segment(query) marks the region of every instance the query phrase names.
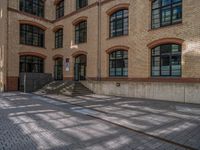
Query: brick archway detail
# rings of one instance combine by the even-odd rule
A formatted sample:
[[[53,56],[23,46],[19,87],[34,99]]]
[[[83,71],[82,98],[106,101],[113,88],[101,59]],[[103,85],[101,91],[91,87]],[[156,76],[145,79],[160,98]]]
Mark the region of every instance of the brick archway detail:
[[[65,27],[62,25],[57,25],[59,26],[55,26],[52,31],[55,32],[59,30],[59,29],[63,29]]]
[[[47,56],[39,53],[33,52],[19,52],[21,53],[17,53],[21,56],[30,55],[31,56],[35,56],[45,59],[47,58]]]
[[[130,4],[126,3],[122,3],[120,4],[119,4],[113,7],[106,11],[107,15],[109,15],[109,16],[113,14],[115,12],[121,9],[128,9]]]
[[[19,20],[19,23],[22,24],[27,24],[31,25],[36,26],[44,30],[46,30],[48,28],[43,25],[36,22],[31,21],[27,20]]]
[[[53,59],[54,60],[58,58],[62,58],[63,60],[63,55],[57,54],[52,57]]]
[[[72,55],[74,58],[80,55],[87,55],[87,52],[83,51],[76,51],[78,52],[74,52]]]
[[[184,40],[177,38],[161,38],[163,39],[159,39],[152,42],[147,45],[147,47],[151,49],[155,47],[163,44],[167,44],[172,43],[182,45],[182,44],[184,41]]]
[[[114,46],[106,50],[106,53],[109,54],[117,50],[121,50],[128,51],[129,49],[129,47],[128,46],[118,45],[116,46]]]
[[[87,21],[88,16],[87,18],[87,16],[84,16],[80,17],[74,20],[72,23],[74,26],[83,21]]]

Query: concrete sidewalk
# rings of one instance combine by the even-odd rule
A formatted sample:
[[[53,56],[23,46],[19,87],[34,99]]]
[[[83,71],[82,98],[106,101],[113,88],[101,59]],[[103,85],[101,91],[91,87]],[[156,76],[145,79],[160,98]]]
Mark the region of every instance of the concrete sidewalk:
[[[0,93],[0,150],[34,150],[38,149],[59,150],[156,150],[173,150],[200,149],[199,143],[200,139],[199,135],[200,123],[200,106],[196,105],[182,104],[166,102],[151,101],[104,96],[93,95],[73,98],[54,95],[47,95],[52,98],[48,98],[32,94],[14,93]],[[60,101],[61,99],[67,102]]]

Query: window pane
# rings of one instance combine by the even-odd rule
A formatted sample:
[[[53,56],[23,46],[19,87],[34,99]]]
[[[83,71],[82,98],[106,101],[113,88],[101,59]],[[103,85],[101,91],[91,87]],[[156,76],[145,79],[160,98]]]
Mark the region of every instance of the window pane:
[[[120,10],[114,13],[110,16],[110,37],[120,36],[123,35],[127,35],[128,33],[128,10],[126,9],[122,10]]]
[[[44,68],[43,63],[43,59],[40,58],[35,56],[21,56],[20,59],[20,72],[24,72],[39,73],[43,73],[43,69],[44,71],[43,66]]]
[[[181,21],[182,15],[182,8],[179,4],[178,6],[173,7],[173,11],[172,18],[173,23],[175,23]]]
[[[172,44],[166,44],[154,48],[153,50],[152,48],[152,76],[181,76],[181,47],[180,45]]]
[[[164,8],[161,10],[162,16],[162,25],[165,25],[170,24],[171,20],[171,11],[170,7],[166,7],[168,8]]]
[[[110,76],[127,76],[128,74],[128,55],[127,51],[123,51],[120,50],[113,52],[109,55],[109,60],[110,58],[109,62],[110,62],[109,64]]]
[[[181,22],[182,18],[182,0],[154,0],[152,3],[152,28],[158,28],[162,26],[170,25],[179,22]]]
[[[162,6],[170,5],[171,4],[171,0],[162,0]]]

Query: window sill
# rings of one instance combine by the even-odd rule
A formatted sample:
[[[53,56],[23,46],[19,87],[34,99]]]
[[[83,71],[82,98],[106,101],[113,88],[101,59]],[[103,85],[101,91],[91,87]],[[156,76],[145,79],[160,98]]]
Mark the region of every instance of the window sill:
[[[148,30],[148,32],[153,31],[161,30],[162,29],[174,27],[183,25],[182,21],[180,22],[178,22],[174,24],[164,26],[157,28],[152,28]]]
[[[130,35],[128,34],[124,35],[122,35],[113,37],[109,37],[105,40],[110,40],[119,38],[128,37]]]

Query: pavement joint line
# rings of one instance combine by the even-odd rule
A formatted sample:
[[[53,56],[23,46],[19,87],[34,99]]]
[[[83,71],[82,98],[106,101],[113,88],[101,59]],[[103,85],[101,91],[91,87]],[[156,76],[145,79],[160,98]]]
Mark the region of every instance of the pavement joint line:
[[[110,121],[107,120],[93,115],[88,114],[84,114],[86,115],[93,118],[109,123],[120,127],[131,131],[134,132],[150,137],[156,139],[172,144],[180,147],[185,148],[188,150],[198,150],[198,149],[182,144],[166,139],[161,137],[150,134],[147,133],[142,131],[138,130],[122,125],[121,124]],[[78,104],[74,104],[66,101],[54,98],[49,97],[44,95],[34,94],[34,93],[32,94],[47,98],[57,101],[61,101],[74,106],[78,106],[84,108],[96,111],[101,113],[108,114],[109,114],[109,113],[102,111],[92,108],[92,109]]]

